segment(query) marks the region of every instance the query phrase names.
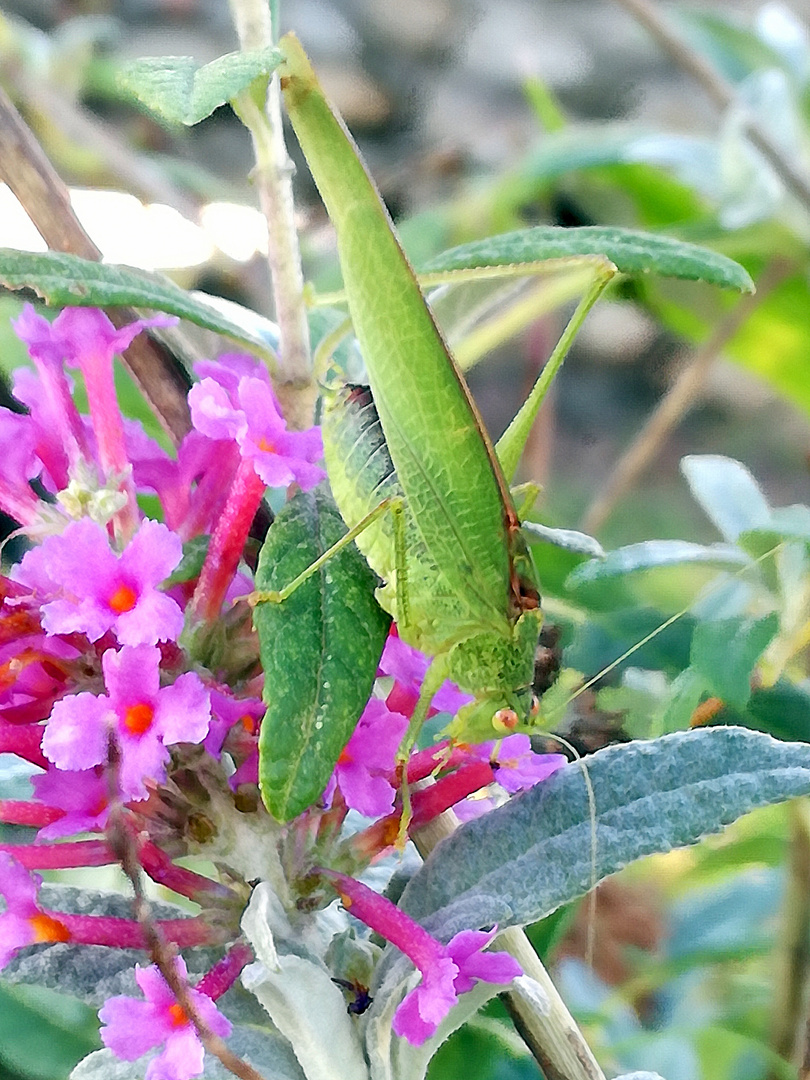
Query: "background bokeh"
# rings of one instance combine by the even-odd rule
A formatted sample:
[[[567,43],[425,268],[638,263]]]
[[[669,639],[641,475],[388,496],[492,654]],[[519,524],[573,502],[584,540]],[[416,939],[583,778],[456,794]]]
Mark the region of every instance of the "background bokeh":
[[[708,245],[741,260],[757,280],[774,278],[736,332],[727,334],[704,373],[695,400],[645,460],[643,471],[594,530],[606,548],[662,536],[710,543],[718,531],[695,501],[677,466],[684,454],[722,454],[745,462],[773,504],[808,503],[810,384],[810,209],[744,138],[743,104],[789,164],[810,177],[810,3],[654,4],[688,48],[720,74],[737,97],[724,109],[620,3],[606,0],[333,0],[284,0],[283,24],[296,29],[364,152],[417,263],[454,244],[532,224],[603,224],[647,228]],[[783,956],[789,941],[810,947],[808,912],[784,910],[784,884],[808,847],[806,807],[777,808],[756,814],[699,848],[646,861],[601,887],[598,905],[560,912],[532,931],[607,1070],[656,1069],[668,1080],[755,1080],[798,1075],[773,1047]],[[0,82],[16,102],[66,181],[85,192],[76,202],[109,259],[169,269],[181,284],[215,292],[271,314],[259,219],[231,208],[199,229],[200,211],[223,203],[254,207],[248,137],[227,108],[187,132],[169,130],[141,111],[115,83],[120,65],[141,55],[191,54],[203,63],[237,46],[222,0],[126,0],[110,3],[20,0],[0,12]],[[547,524],[573,529],[583,522],[646,419],[738,300],[703,285],[624,282],[592,314],[545,408],[523,464],[523,477],[543,485],[539,514]],[[73,1002],[0,983],[0,1080],[57,1080],[93,1042],[92,1019]],[[661,685],[688,664],[688,637],[676,627],[654,655],[605,681],[605,695],[575,717],[593,743],[622,729],[643,736],[663,710]],[[555,342],[568,312],[546,312],[472,373],[471,382],[494,435],[502,431]],[[433,1064],[431,1079],[512,1080],[537,1073],[495,1005],[450,1042]],[[810,738],[806,659],[798,649],[790,680],[732,718],[792,738]],[[338,280],[330,230],[303,165],[297,175],[303,248],[309,277],[326,290]],[[641,635],[641,624],[604,623],[588,637],[574,637],[562,616],[567,662],[591,674]],[[684,579],[658,580],[644,596],[650,611],[668,614],[683,602]],[[23,359],[6,321],[20,300],[0,295],[0,351],[5,371]],[[93,192],[118,190],[175,210],[152,213],[154,234],[136,204],[107,203]],[[553,601],[568,568],[549,557],[539,566]],[[0,215],[0,246],[17,244],[10,213]],[[604,595],[593,608],[612,610]]]

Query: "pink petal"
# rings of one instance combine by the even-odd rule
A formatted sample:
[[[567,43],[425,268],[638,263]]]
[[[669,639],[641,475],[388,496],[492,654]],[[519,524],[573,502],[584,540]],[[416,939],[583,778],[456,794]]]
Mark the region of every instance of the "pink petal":
[[[189,1078],[198,1076],[203,1072],[204,1048],[192,1024],[177,1029],[168,1036],[164,1051],[149,1063],[144,1080],[189,1080]]]
[[[119,782],[121,791],[125,798],[139,800],[147,797],[148,791],[145,780],[161,782],[166,778],[165,766],[169,759],[169,752],[154,733],[148,732],[136,739],[119,731],[121,758],[119,773]]]
[[[160,687],[160,651],[155,645],[143,644],[136,646],[125,646],[118,650],[108,649],[101,658],[105,681],[113,706],[119,711],[129,705],[146,701],[154,702]]]
[[[155,590],[142,594],[133,610],[118,615],[115,621],[116,633],[119,641],[125,645],[135,646],[144,644],[152,645],[159,641],[176,641],[182,632],[184,621],[183,612],[174,599]]]
[[[136,1060],[151,1049],[163,1042],[166,1036],[164,1028],[160,1022],[159,1009],[150,1001],[143,1001],[127,996],[117,996],[107,1000],[99,1013],[99,1018],[106,1027],[101,1028],[100,1035],[103,1043],[119,1057],[128,1061]]]
[[[0,852],[0,894],[4,896],[8,910],[14,910],[19,914],[28,915],[36,911],[37,894],[41,881],[40,875],[31,873],[26,869],[12,856],[5,852]]]
[[[439,1024],[425,1021],[419,1011],[418,1000],[414,991],[408,993],[396,1010],[392,1020],[392,1029],[397,1036],[404,1037],[411,1045],[420,1046],[435,1033]]]
[[[160,736],[163,742],[169,744],[180,742],[198,743],[203,741],[207,733],[211,717],[210,693],[196,674],[188,672],[179,676],[172,685],[165,687],[158,694],[154,724],[154,729]]]
[[[182,557],[182,542],[179,537],[160,522],[147,519],[143,523],[121,556],[121,565],[142,585],[158,585],[175,570]]]
[[[86,770],[106,760],[108,727],[116,720],[109,698],[84,692],[63,698],[55,703],[46,725],[42,743],[43,754],[59,768],[73,770]]]
[[[0,915],[0,970],[8,963],[19,949],[33,943],[34,939],[34,932],[28,919],[8,911]]]

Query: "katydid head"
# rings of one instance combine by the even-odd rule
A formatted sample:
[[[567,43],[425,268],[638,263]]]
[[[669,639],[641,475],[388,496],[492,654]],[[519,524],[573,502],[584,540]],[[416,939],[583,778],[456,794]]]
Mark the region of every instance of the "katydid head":
[[[506,734],[530,723],[535,702],[533,683],[536,650],[542,616],[538,608],[525,611],[516,622],[509,637],[493,632],[480,632],[455,644],[448,654],[448,677],[464,689],[474,694],[475,700],[461,709],[448,729],[452,737],[467,741],[480,741]]]

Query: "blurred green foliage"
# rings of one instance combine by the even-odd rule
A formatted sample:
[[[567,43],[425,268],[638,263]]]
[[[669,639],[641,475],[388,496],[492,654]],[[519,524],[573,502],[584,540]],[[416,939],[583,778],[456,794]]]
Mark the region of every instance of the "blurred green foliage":
[[[613,715],[634,738],[688,726],[708,699],[719,699],[710,721],[743,724],[785,739],[810,741],[810,701],[806,649],[810,635],[810,514],[771,510],[755,484],[735,500],[732,461],[718,457],[706,465],[720,479],[712,489],[691,477],[690,486],[707,519],[684,498],[676,516],[667,494],[660,509],[631,496],[617,511],[609,533],[628,541],[668,513],[666,534],[704,541],[703,552],[638,545],[620,573],[549,545],[535,544],[549,617],[561,627],[565,665],[589,679],[599,677],[589,716]],[[696,137],[621,124],[583,125],[567,119],[545,86],[530,80],[525,93],[538,118],[538,147],[516,166],[401,224],[405,243],[417,264],[453,245],[550,219],[563,203],[583,222],[653,229],[710,247],[738,259],[756,280],[777,262],[785,263],[784,277],[727,343],[725,353],[804,413],[810,413],[810,212],[746,140],[735,109],[721,119],[714,137]],[[561,987],[607,1070],[656,1069],[669,1080],[760,1080],[796,1077],[795,1070],[772,1047],[773,1015],[782,1008],[780,954],[791,947],[810,949],[810,926],[783,905],[791,852],[802,838],[802,824],[792,807],[774,807],[741,820],[718,839],[634,866],[617,880],[644,891],[661,918],[661,934],[647,949],[615,939],[629,971],[621,981],[606,982],[570,953],[559,964]],[[785,10],[782,37],[770,36],[762,19],[743,22],[730,13],[679,12],[679,26],[692,45],[733,84],[739,98],[790,161],[807,168],[810,139],[810,51],[806,29]],[[50,991],[0,984],[0,1080],[59,1080],[97,1043],[95,1019],[86,1007]],[[448,1041],[431,1064],[430,1080],[520,1080],[538,1073],[497,1002]],[[688,341],[701,342],[737,300],[714,290],[649,277],[618,292],[623,302],[643,305],[661,325]],[[79,44],[88,85],[96,95],[118,96],[107,59],[93,64],[83,46],[102,30],[99,23],[87,39],[60,37],[51,43],[58,56],[75,58]],[[537,949],[550,958],[571,933],[576,911],[564,909],[529,931]],[[0,351],[4,373],[18,365],[25,354],[7,324],[19,303],[4,296],[0,301]],[[164,437],[130,382],[121,375],[126,414],[143,419],[152,437]],[[739,568],[714,566],[705,556],[715,532],[739,557]],[[588,494],[573,489],[551,500],[557,514],[581,507]],[[550,728],[581,721],[586,711],[573,701],[564,715],[547,716]],[[767,513],[732,530],[728,515],[763,505]],[[320,288],[337,286],[333,267],[313,259]],[[172,177],[183,170],[166,158]],[[599,674],[627,652],[607,676]]]

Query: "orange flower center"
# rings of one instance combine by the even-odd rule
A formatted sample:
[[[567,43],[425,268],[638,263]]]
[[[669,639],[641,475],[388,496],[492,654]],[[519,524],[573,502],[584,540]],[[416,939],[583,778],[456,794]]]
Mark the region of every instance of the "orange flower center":
[[[137,594],[133,588],[126,584],[121,584],[112,594],[108,601],[109,607],[117,614],[121,614],[132,610],[135,606],[138,598]]]
[[[265,436],[262,436],[257,445],[260,450],[267,452],[275,452],[275,447],[273,443],[268,440]]]
[[[47,914],[41,912],[28,918],[29,923],[34,931],[34,939],[35,943],[58,942],[65,942],[70,940],[70,933],[63,923]]]
[[[179,1027],[188,1023],[189,1021],[187,1016],[179,1003],[176,1002],[167,1009],[171,1024],[175,1027]]]
[[[351,754],[347,752],[347,748],[344,747],[340,754],[338,759],[337,764],[344,765],[351,763],[354,760]]]
[[[128,732],[133,735],[142,735],[149,730],[154,718],[154,707],[147,703],[139,703],[139,704],[128,706],[125,712],[124,719],[124,725]]]

